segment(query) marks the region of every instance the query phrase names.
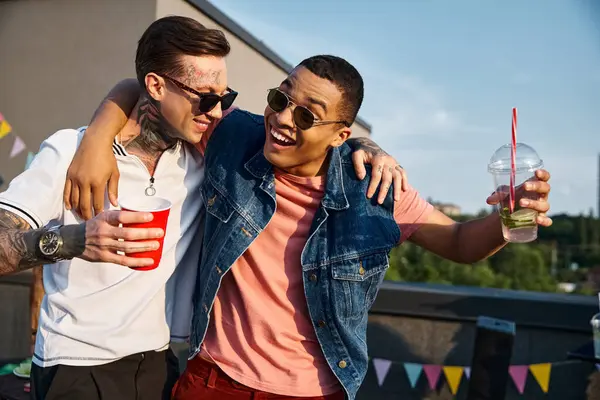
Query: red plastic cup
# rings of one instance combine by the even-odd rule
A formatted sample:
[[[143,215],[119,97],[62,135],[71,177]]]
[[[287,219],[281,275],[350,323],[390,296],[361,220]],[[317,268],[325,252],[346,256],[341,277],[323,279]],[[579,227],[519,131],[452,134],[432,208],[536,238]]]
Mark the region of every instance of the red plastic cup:
[[[120,207],[123,211],[142,212],[148,212],[153,214],[152,221],[142,223],[128,224],[123,224],[123,227],[136,228],[162,228],[166,235],[167,222],[170,211],[172,205],[170,201],[159,197],[148,196],[133,199],[119,200]],[[150,258],[154,260],[153,265],[142,267],[129,267],[135,270],[142,271],[147,271],[152,270],[158,267],[162,256],[163,248],[164,234],[162,238],[154,239],[159,242],[159,246],[156,250],[134,253],[127,253],[127,257],[138,258]]]

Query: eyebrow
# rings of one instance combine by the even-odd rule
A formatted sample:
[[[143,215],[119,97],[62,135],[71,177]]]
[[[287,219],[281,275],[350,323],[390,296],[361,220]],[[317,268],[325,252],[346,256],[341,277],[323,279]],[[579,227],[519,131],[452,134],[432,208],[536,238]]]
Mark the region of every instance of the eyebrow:
[[[320,106],[323,110],[325,112],[327,112],[327,107],[326,103],[313,97],[308,96],[308,102],[314,105]],[[294,87],[289,79],[285,79],[282,83],[281,85],[283,86],[290,87]]]

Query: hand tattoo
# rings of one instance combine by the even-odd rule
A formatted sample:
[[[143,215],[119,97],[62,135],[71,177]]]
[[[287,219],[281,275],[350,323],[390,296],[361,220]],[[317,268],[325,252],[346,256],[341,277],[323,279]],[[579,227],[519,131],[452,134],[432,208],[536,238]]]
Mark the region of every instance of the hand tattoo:
[[[43,258],[37,251],[38,240],[45,230],[45,228],[32,230],[29,224],[23,219],[15,214],[0,208],[0,275],[8,274],[22,271],[30,268],[48,263],[48,260]],[[82,254],[85,248],[85,224],[81,224],[83,231],[81,229],[80,225],[71,225],[61,228],[64,244],[60,255],[64,258],[72,258]]]
[[[368,138],[358,138],[354,139],[347,141],[352,143],[355,151],[358,150],[362,150],[372,155],[373,157],[378,156],[388,156],[390,155],[386,152],[378,145],[372,140]]]

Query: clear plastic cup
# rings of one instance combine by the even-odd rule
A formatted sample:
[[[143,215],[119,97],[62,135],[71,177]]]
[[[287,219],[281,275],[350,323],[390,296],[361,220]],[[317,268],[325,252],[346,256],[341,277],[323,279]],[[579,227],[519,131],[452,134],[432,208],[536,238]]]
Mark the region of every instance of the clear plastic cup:
[[[600,312],[592,317],[591,322],[593,333],[594,350],[594,354],[596,359],[600,359]]]
[[[538,227],[536,222],[537,212],[527,208],[522,208],[519,204],[519,200],[523,198],[530,198],[537,201],[537,194],[524,191],[523,183],[534,178],[535,171],[543,167],[543,162],[533,148],[523,143],[517,143],[516,148],[515,181],[514,180],[515,194],[514,208],[511,212],[509,191],[511,170],[511,145],[507,144],[497,149],[491,158],[487,170],[493,175],[495,190],[502,195],[497,207],[501,217],[503,235],[506,241],[518,243],[525,243],[533,241],[537,238]]]

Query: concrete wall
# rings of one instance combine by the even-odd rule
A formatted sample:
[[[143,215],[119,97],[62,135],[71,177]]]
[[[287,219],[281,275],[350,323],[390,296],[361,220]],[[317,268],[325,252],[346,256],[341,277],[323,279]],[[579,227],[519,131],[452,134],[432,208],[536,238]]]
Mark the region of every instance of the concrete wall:
[[[154,0],[51,0],[0,1],[0,110],[18,135],[24,140],[30,151],[37,152],[41,141],[58,129],[85,125],[108,90],[123,77],[134,76],[134,59],[137,39],[154,19],[156,13]],[[0,140],[0,174],[6,182],[0,189],[5,189],[9,181],[23,170],[26,159],[26,152],[14,159],[8,159],[13,139],[7,136]]]

